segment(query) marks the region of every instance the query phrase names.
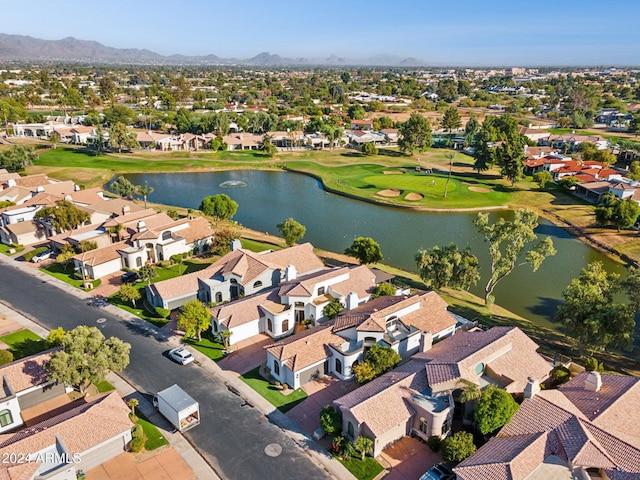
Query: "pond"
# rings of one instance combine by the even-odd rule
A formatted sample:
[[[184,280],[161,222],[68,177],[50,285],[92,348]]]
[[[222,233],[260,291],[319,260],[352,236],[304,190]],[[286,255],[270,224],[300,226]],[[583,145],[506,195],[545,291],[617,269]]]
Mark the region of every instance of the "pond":
[[[278,234],[276,225],[291,216],[306,227],[306,234],[302,241],[308,241],[325,250],[343,252],[357,236],[371,237],[380,243],[385,263],[407,270],[416,271],[414,256],[419,249],[455,243],[461,248],[470,247],[479,258],[484,279],[490,266],[487,246],[472,224],[477,213],[432,213],[380,206],[325,192],[318,181],[305,175],[276,171],[240,171],[174,174],[147,174],[125,175],[134,185],[147,183],[155,189],[148,201],[196,209],[205,196],[226,193],[240,205],[234,219],[250,229]],[[578,273],[591,262],[597,260],[603,262],[608,270],[623,273],[624,267],[574,237],[561,228],[542,219],[536,232],[541,236],[552,236],[558,254],[547,260],[535,274],[528,266],[521,267],[500,283],[495,292],[496,303],[522,316],[543,325],[550,321],[561,299],[561,292]],[[484,284],[482,280],[471,292],[482,296]],[[508,211],[490,214],[492,222],[500,215],[511,215]]]

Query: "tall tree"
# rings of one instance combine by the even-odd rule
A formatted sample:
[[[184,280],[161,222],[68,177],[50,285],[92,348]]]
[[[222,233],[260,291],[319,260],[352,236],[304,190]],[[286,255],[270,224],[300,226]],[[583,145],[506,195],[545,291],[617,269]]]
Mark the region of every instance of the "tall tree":
[[[5,169],[11,173],[22,172],[25,168],[33,163],[38,157],[33,148],[33,147],[25,145],[13,145],[8,149],[0,152],[0,167]]]
[[[632,198],[621,200],[617,198],[610,192],[603,196],[601,203],[595,208],[596,221],[598,225],[605,226],[612,224],[616,227],[618,231],[629,228],[635,224],[640,214],[640,205]]]
[[[548,236],[525,251],[527,245],[537,239],[534,229],[538,226],[538,214],[528,209],[517,209],[514,214],[514,219],[510,222],[501,217],[495,224],[489,224],[489,215],[485,213],[479,213],[474,223],[479,232],[484,236],[485,241],[489,243],[489,251],[491,259],[491,275],[485,287],[485,304],[490,305],[493,301],[493,292],[496,286],[517,267],[524,265],[530,265],[535,273],[546,257],[556,255],[552,239]]]
[[[129,363],[130,345],[115,337],[105,338],[97,327],[80,326],[65,333],[62,339],[62,349],[54,353],[45,367],[50,374],[50,379],[59,383],[70,385],[82,392],[86,391],[90,384],[102,381],[110,371],[115,372],[121,372]]]
[[[154,192],[154,188],[149,186],[147,182],[145,181],[144,185],[137,185],[135,188],[136,195],[142,196],[144,201],[145,207],[146,210],[147,206],[147,196]]]
[[[225,194],[216,194],[216,195],[203,198],[199,209],[206,215],[214,217],[216,225],[221,220],[225,220],[233,217],[237,211],[238,204],[227,195]]]
[[[292,218],[288,218],[281,223],[277,225],[278,230],[279,230],[285,239],[286,245],[289,247],[293,245],[305,235],[306,231],[306,227],[296,221]]]
[[[475,115],[471,115],[465,127],[465,137],[467,144],[471,145],[474,144],[475,137],[480,127]]]
[[[120,176],[108,187],[112,192],[122,197],[131,199],[136,192],[136,188],[134,184],[125,177]]]
[[[445,287],[463,290],[467,290],[478,282],[480,278],[478,260],[468,247],[463,251],[459,251],[458,246],[453,243],[445,247],[436,246],[429,250],[420,249],[416,254],[415,259],[422,279],[431,289],[438,290]]]
[[[452,130],[460,128],[462,126],[462,122],[460,114],[455,106],[449,106],[445,111],[442,119],[441,120],[441,125],[444,130],[450,133]]]
[[[398,144],[401,151],[410,154],[417,152],[423,152],[432,145],[432,133],[429,121],[424,116],[414,112],[408,120],[401,124],[399,131],[399,137]]]
[[[202,332],[206,330],[210,327],[210,322],[211,314],[208,308],[201,302],[197,300],[193,300],[186,303],[181,309],[177,316],[177,324],[178,328],[185,331],[185,336],[197,338],[200,342]]]
[[[125,124],[121,122],[116,123],[111,125],[109,129],[109,144],[113,147],[118,148],[118,152],[121,153],[123,148],[135,148],[139,146],[138,142],[137,142],[135,133],[126,131],[128,130]]]
[[[580,353],[601,351],[610,346],[628,348],[632,345],[635,322],[634,316],[638,306],[635,301],[625,304],[617,300],[616,295],[627,292],[627,284],[620,280],[619,275],[607,272],[601,262],[591,262],[587,268],[583,269],[578,277],[573,279],[563,293],[564,303],[560,305],[553,320],[562,324],[568,336],[575,341]]]
[[[346,248],[344,253],[354,257],[362,264],[367,264],[376,263],[382,260],[383,258],[379,244],[369,237],[356,237],[350,247]]]
[[[68,200],[59,200],[54,207],[46,207],[36,212],[35,217],[47,221],[59,233],[64,231],[71,230],[78,227],[89,220],[90,217],[87,211],[82,210]]]
[[[497,147],[495,153],[496,163],[500,168],[502,176],[506,178],[511,182],[512,186],[523,177],[525,156],[523,146],[518,142],[512,142],[511,140],[507,140]]]

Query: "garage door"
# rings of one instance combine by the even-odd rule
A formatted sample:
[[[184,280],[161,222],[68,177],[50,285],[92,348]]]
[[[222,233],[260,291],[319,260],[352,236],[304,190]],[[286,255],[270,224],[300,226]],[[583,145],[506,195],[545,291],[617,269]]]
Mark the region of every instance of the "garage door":
[[[86,454],[82,454],[80,464],[76,466],[76,469],[80,469],[87,471],[125,452],[125,446],[123,437],[121,436],[116,438],[96,449]]]
[[[319,364],[307,370],[300,372],[299,376],[300,386],[302,386],[314,379],[322,376],[323,372],[323,365]]]

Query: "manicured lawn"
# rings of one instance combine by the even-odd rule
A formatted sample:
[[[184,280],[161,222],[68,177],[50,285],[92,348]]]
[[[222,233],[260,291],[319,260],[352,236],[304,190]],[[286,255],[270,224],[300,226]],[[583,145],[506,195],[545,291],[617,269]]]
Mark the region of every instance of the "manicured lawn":
[[[270,243],[254,240],[242,238],[241,240],[242,248],[249,250],[253,252],[260,252],[266,250],[279,250],[283,248],[281,245],[277,245]]]
[[[372,457],[365,457],[364,461],[354,457],[348,460],[337,459],[359,480],[373,480],[378,474],[385,469]]]
[[[145,449],[150,451],[169,444],[166,439],[161,433],[156,426],[149,422],[143,414],[136,408],[135,412],[138,419],[137,423],[142,425],[143,430],[146,437]]]
[[[444,167],[431,173],[415,172],[414,165],[408,165],[404,168],[390,167],[374,164],[359,164],[343,166],[326,166],[313,163],[293,161],[286,164],[288,169],[315,174],[322,178],[325,185],[329,188],[351,195],[395,205],[446,209],[455,208],[475,208],[507,205],[510,200],[510,194],[503,182],[492,181],[490,176],[461,175],[453,174],[447,187],[447,172]],[[401,192],[396,196],[381,196],[380,191],[393,189]],[[413,200],[405,198],[411,193],[422,195],[421,199]],[[459,156],[457,163],[469,163],[469,157]],[[446,199],[444,195],[445,187],[447,191]]]
[[[16,246],[11,246],[3,244],[0,244],[0,253],[7,255],[12,255],[16,253],[22,252],[24,250],[24,246],[20,245]],[[16,251],[13,253],[9,253],[12,248]]]
[[[272,385],[259,374],[260,367],[257,368],[241,376],[241,380],[243,381],[281,411],[285,413],[304,400],[308,396],[303,390],[297,389],[287,395],[283,395],[276,387]]]
[[[9,346],[9,350],[13,355],[15,360],[23,358],[43,351],[49,348],[45,339],[43,339],[28,329],[25,329],[0,337],[0,340]]]
[[[209,334],[205,332],[202,337],[201,341],[189,338],[183,338],[183,342],[193,347],[214,361],[217,361],[223,358],[223,353],[224,347],[222,343],[216,342],[212,340],[209,336]]]
[[[82,288],[83,280],[77,279],[72,265],[69,265],[65,268],[61,263],[51,263],[40,270],[76,288]],[[94,289],[101,284],[101,279],[91,281]]]
[[[107,381],[105,379],[104,381],[98,382],[94,384],[98,390],[99,393],[102,393],[111,391],[115,390],[115,387]]]

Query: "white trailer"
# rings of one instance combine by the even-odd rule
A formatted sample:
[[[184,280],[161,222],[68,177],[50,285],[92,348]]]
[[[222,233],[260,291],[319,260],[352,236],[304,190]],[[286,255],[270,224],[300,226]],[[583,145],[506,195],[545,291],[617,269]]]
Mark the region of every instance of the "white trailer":
[[[159,411],[178,431],[183,432],[200,424],[199,404],[181,388],[176,384],[168,388],[157,393],[153,398],[153,404]]]

